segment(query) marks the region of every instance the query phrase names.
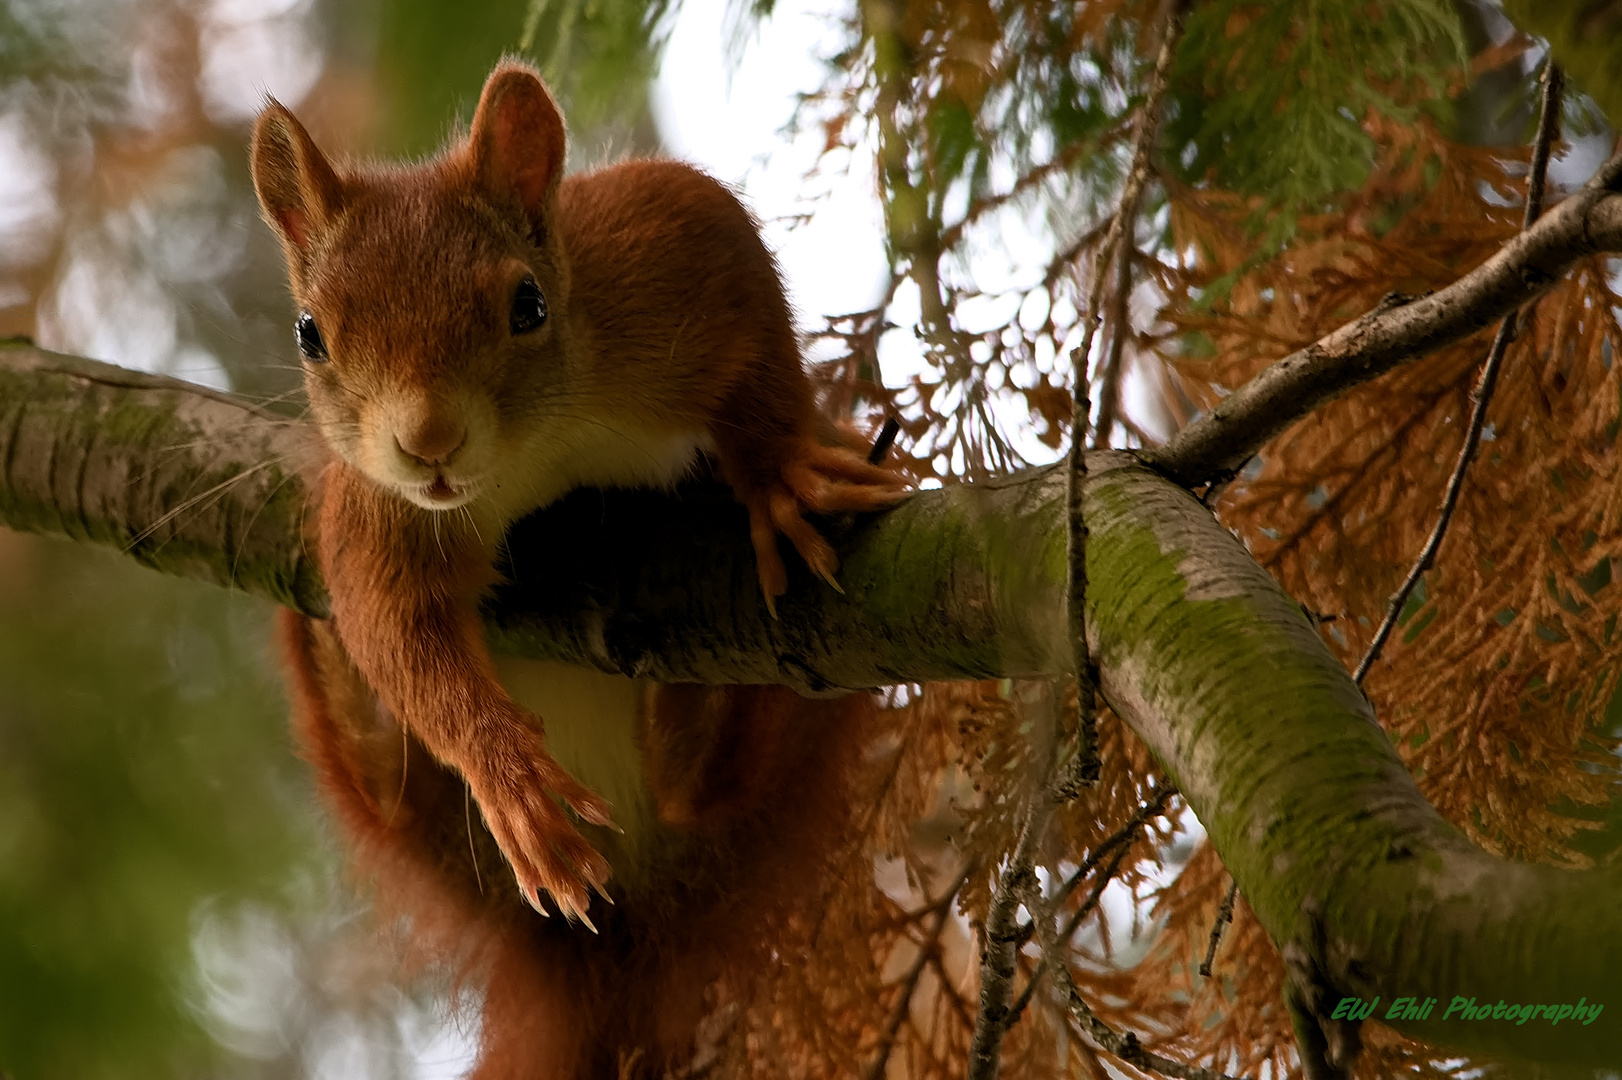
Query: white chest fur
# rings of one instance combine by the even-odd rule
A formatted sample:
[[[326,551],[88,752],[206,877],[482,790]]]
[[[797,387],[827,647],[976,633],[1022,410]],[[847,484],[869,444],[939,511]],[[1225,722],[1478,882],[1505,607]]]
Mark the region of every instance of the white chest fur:
[[[552,502],[577,487],[670,487],[690,470],[699,451],[711,448],[711,439],[702,431],[657,431],[629,423],[610,423],[599,417],[581,417],[563,414],[536,425],[534,430],[512,454],[513,459],[490,492],[473,506],[478,516],[495,518],[490,524],[498,533],[501,526]]]

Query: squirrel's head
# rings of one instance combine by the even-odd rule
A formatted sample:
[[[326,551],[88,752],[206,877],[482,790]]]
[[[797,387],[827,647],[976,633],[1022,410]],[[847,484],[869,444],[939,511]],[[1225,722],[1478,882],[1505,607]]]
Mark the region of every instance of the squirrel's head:
[[[283,243],[298,312],[294,328],[314,417],[336,453],[377,482],[428,510],[460,507],[502,484],[501,471],[550,399],[568,392],[567,268],[552,222],[566,149],[562,114],[536,72],[507,60],[486,81],[469,134],[428,162],[408,167],[334,169],[296,118],[276,101],[269,102],[254,126],[251,169],[262,212]]]

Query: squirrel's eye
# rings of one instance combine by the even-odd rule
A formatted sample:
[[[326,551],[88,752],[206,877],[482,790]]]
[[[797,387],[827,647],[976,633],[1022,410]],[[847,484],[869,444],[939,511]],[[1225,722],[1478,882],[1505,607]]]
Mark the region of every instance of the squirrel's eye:
[[[300,312],[295,324],[295,334],[298,346],[304,357],[311,362],[319,363],[326,362],[329,358],[328,351],[313,316],[305,310]]]
[[[539,328],[546,320],[548,313],[546,301],[533,277],[526,275],[518,285],[513,298],[510,316],[510,332],[515,335],[526,334]]]

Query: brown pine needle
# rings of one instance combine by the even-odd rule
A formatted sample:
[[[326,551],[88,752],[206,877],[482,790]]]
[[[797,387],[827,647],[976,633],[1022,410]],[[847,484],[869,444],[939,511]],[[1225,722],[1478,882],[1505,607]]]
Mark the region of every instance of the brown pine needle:
[[[1150,1070],[1182,1080],[1235,1080],[1224,1073],[1175,1061],[1145,1049],[1132,1032],[1118,1033],[1101,1020],[1085,1002],[1066,964],[1058,963],[1048,967],[1077,1027],[1096,1044],[1121,1060],[1141,1069]],[[1025,899],[1036,925],[1038,939],[1046,955],[1059,955],[1063,945],[1053,932],[1048,910],[1032,889]]]
[[[1430,535],[1401,586],[1390,599],[1386,615],[1352,676],[1360,686],[1392,633],[1411,594],[1425,572],[1433,565],[1457,506],[1466,475],[1478,451],[1486,415],[1508,345],[1513,338],[1520,312],[1512,311],[1503,317],[1471,396],[1473,404],[1471,418]],[[1540,114],[1528,176],[1528,190],[1522,229],[1530,228],[1541,214],[1550,149],[1557,132],[1564,76],[1552,61],[1546,68]]]

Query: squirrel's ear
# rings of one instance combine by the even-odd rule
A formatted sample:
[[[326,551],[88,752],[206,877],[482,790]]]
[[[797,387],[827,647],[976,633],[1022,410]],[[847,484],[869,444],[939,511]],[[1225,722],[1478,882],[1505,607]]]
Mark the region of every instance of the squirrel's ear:
[[[534,229],[540,230],[547,207],[561,177],[565,153],[565,129],[560,110],[537,73],[529,66],[507,59],[497,65],[484,86],[472,125],[469,147],[473,168],[479,184],[489,191],[518,201]]]
[[[285,107],[272,98],[256,119],[251,152],[251,174],[264,217],[293,250],[306,255],[316,235],[330,225],[342,206],[342,185],[332,167],[301,124]]]

